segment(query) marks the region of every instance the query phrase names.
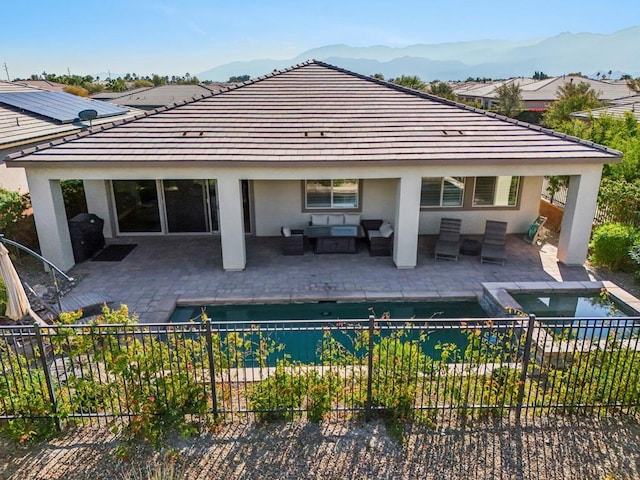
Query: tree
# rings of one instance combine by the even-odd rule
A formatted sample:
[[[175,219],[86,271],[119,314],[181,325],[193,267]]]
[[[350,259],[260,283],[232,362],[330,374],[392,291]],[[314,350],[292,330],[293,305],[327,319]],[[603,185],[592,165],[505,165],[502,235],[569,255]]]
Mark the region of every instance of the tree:
[[[536,80],[542,80],[550,78],[550,77],[543,72],[541,70],[540,72],[536,71],[535,71],[533,76],[532,78]]]
[[[68,85],[63,88],[64,92],[78,96],[83,97],[89,97],[89,94],[88,90],[80,86],[76,85]]]
[[[422,91],[426,91],[428,87],[426,83],[417,76],[408,76],[402,75],[402,76],[393,80],[394,84],[398,85],[415,90]]]
[[[627,80],[627,86],[633,91],[637,93],[640,93],[640,77],[633,79],[629,76]]]
[[[165,85],[167,82],[165,78],[160,76],[157,74],[153,74],[151,78],[151,80],[154,86],[158,86]]]
[[[245,75],[235,76],[231,76],[228,81],[230,83],[239,83],[244,82],[250,80],[250,75],[246,74]]]
[[[454,100],[456,99],[456,95],[454,94],[453,90],[450,85],[445,82],[435,80],[429,84],[429,93],[430,93],[439,97]]]
[[[571,119],[570,114],[574,112],[589,110],[602,106],[596,91],[592,89],[588,83],[584,82],[574,82],[572,77],[571,80],[558,88],[556,95],[558,99],[549,106],[543,117],[543,124],[551,128],[557,128]]]
[[[385,80],[384,75],[380,73],[375,73],[377,74],[373,74],[372,77],[379,80]]]
[[[513,118],[521,112],[524,107],[522,98],[520,85],[515,81],[504,83],[496,89],[496,99],[498,103],[497,111],[502,115]]]

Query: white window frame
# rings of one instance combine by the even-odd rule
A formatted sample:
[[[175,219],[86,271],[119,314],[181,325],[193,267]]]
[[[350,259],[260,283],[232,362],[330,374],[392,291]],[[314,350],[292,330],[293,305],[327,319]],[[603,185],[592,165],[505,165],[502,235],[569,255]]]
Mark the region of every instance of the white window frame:
[[[339,210],[342,211],[360,211],[361,207],[362,181],[358,179],[326,179],[304,180],[304,207],[305,211]],[[334,204],[334,182],[344,180],[353,180],[357,183],[356,200],[356,205],[354,206],[347,207]],[[308,182],[318,182],[323,181],[331,182],[330,191],[331,195],[330,206],[310,206],[308,202],[308,192],[307,188]]]

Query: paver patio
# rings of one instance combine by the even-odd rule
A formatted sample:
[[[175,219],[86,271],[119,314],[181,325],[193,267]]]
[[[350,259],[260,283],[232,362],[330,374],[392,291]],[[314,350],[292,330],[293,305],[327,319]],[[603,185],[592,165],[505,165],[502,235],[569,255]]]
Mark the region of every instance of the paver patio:
[[[73,268],[70,274],[82,279],[73,292],[103,292],[112,298],[116,306],[120,303],[126,304],[132,313],[139,314],[141,322],[164,322],[173,310],[176,302],[198,304],[217,302],[255,302],[333,300],[414,299],[432,300],[475,297],[482,292],[482,282],[588,281],[593,279],[584,267],[566,267],[556,261],[556,247],[548,243],[538,246],[525,243],[519,235],[509,235],[507,251],[508,260],[504,265],[480,264],[479,257],[462,255],[459,261],[435,260],[433,254],[434,236],[420,236],[418,262],[416,269],[397,269],[391,257],[370,257],[364,245],[360,245],[357,254],[314,254],[308,245],[303,256],[282,256],[280,237],[246,237],[247,259],[245,271],[225,272],[222,268],[220,239],[213,236],[120,237],[109,243],[134,243],[138,246],[120,262],[84,262]]]

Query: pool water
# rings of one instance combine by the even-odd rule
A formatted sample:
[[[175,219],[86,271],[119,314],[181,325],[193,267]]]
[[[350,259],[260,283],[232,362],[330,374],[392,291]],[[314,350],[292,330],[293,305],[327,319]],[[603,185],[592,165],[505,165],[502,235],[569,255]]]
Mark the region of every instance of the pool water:
[[[251,304],[188,306],[177,307],[171,316],[169,321],[178,323],[201,319],[202,311],[212,321],[213,325],[233,327],[234,322],[253,322],[260,323],[263,330],[275,344],[282,344],[286,348],[278,355],[289,354],[292,359],[306,363],[317,361],[317,350],[323,338],[322,320],[344,320],[345,324],[358,321],[365,323],[371,314],[378,319],[385,313],[393,320],[412,320],[475,318],[487,318],[486,314],[477,301],[436,302],[330,302],[271,304]],[[443,343],[455,343],[462,353],[467,346],[467,337],[457,329],[439,329],[430,332],[427,340],[423,346],[423,352],[437,360],[441,353],[436,346]],[[332,337],[351,350],[354,332],[334,331]],[[287,327],[305,327],[305,330],[285,331],[280,329],[278,322],[283,320],[317,320],[315,324],[287,323]],[[411,334],[417,336],[417,332]]]
[[[619,317],[633,316],[635,312],[629,307],[618,302],[603,300],[598,294],[588,295],[577,293],[556,293],[552,294],[530,293],[512,294],[512,296],[521,306],[524,312],[534,314],[539,317],[565,317],[588,318]]]
[[[616,337],[638,335],[637,329],[633,328],[633,320],[626,321],[622,318],[637,315],[635,311],[625,304],[601,297],[599,294],[587,295],[576,293],[557,293],[551,294],[527,293],[525,294],[512,294],[513,298],[522,306],[524,312],[531,313],[542,319],[542,323],[547,325],[551,332],[555,335],[563,337],[583,339],[592,339],[605,338],[615,332]],[[544,317],[554,318],[559,317],[575,318],[575,320],[567,322],[562,322],[551,320],[544,320]]]

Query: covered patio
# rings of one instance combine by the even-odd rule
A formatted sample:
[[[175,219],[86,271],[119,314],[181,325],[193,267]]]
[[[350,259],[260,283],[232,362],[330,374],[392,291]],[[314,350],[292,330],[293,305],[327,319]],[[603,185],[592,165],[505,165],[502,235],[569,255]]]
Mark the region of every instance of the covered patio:
[[[357,254],[314,254],[308,245],[303,256],[282,256],[281,237],[247,237],[247,268],[243,271],[227,272],[222,269],[221,240],[207,236],[130,237],[115,239],[109,243],[136,243],[136,248],[120,262],[85,262],[75,266],[70,273],[81,280],[74,292],[79,293],[97,291],[105,293],[114,300],[114,305],[124,304],[144,322],[165,321],[178,303],[196,305],[215,302],[293,302],[332,300],[427,300],[473,298],[482,292],[482,282],[587,281],[592,280],[584,267],[567,267],[557,261],[557,248],[549,243],[538,246],[524,242],[521,235],[508,235],[506,265],[481,264],[477,256],[461,255],[459,262],[433,259],[434,235],[420,235],[417,266],[413,269],[397,269],[391,257],[370,257],[364,244],[359,244]]]

